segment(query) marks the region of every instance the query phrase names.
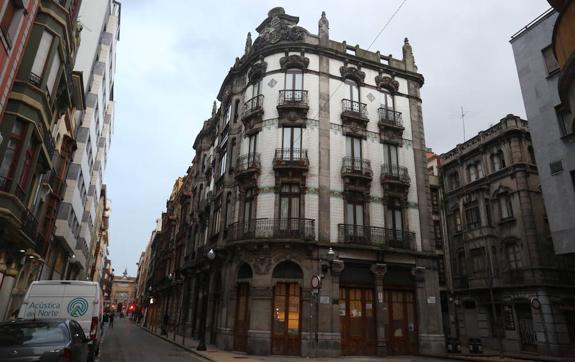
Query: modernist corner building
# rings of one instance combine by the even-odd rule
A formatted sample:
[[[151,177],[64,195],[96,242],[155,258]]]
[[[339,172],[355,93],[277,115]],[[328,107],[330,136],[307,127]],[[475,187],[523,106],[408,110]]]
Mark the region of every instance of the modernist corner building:
[[[243,57],[237,59],[224,80],[218,98],[222,106],[205,123],[194,144],[196,155],[182,186],[185,200],[176,211],[169,202],[161,233],[167,239],[165,251],[152,243],[152,254],[159,255],[151,272],[162,275],[151,287],[157,315],[180,319],[196,337],[205,326],[206,339],[220,348],[263,355],[274,354],[311,356],[374,355],[439,352],[444,348],[437,267],[438,256],[432,243],[432,222],[420,93],[425,78],[417,72],[411,46],[406,38],[401,60],[330,39],[328,19],[321,14],[318,36],[297,25],[299,20],[278,7],[256,28],[258,35],[253,42],[249,33]],[[176,250],[187,234],[185,254]]]

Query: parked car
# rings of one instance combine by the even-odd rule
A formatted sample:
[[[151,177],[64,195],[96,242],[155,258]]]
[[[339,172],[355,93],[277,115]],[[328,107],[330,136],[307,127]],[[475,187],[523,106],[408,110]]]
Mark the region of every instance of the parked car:
[[[16,320],[5,322],[0,322],[0,361],[26,362],[31,361],[54,362],[86,362],[89,356],[89,341],[78,322],[68,319],[40,319],[38,320]]]
[[[18,317],[24,319],[48,319],[52,318],[73,319],[79,323],[90,340],[89,346],[90,350],[90,361],[93,361],[98,354],[101,335],[101,323],[103,312],[103,297],[98,283],[86,281],[64,280],[45,280],[32,282],[25,296],[24,301],[20,309]]]

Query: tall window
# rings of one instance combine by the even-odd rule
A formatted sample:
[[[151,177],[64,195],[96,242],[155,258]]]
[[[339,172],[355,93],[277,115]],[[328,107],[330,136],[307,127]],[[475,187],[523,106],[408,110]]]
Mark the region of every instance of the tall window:
[[[458,258],[457,262],[458,270],[460,275],[463,276],[467,275],[465,252],[462,250],[458,252]]]
[[[364,227],[364,203],[359,200],[348,200],[346,203],[345,215],[346,231],[346,236],[350,237],[354,236],[358,237],[362,237],[364,234],[363,225]]]
[[[519,245],[515,243],[507,245],[506,249],[507,257],[510,269],[515,270],[522,268],[521,250],[520,249]]]
[[[492,165],[493,171],[496,171],[505,168],[505,163],[504,156],[502,150],[498,150],[498,151],[490,156],[491,158]]]
[[[508,193],[500,195],[499,200],[499,207],[501,219],[505,219],[513,217],[513,212],[511,200],[511,196]]]
[[[61,62],[59,54],[57,50],[53,59],[50,68],[47,79],[47,89],[50,95],[56,93],[56,91],[54,88],[58,72],[60,68]]]
[[[221,157],[220,164],[220,176],[222,176],[224,175],[226,171],[227,154],[228,153],[224,152]]]
[[[471,259],[473,267],[473,271],[476,273],[481,273],[486,271],[487,269],[485,254],[485,248],[483,247],[479,247],[481,248],[472,249],[470,253],[471,255]]]
[[[292,102],[297,102],[302,101],[303,79],[303,71],[299,69],[289,69],[286,71],[285,84],[285,101]]]
[[[301,159],[302,137],[302,128],[296,127],[284,127],[282,134],[282,159],[297,160]]]
[[[455,209],[453,212],[452,221],[453,219],[453,227],[455,232],[461,232],[462,230],[462,222],[460,213],[459,209]]]
[[[36,149],[36,146],[31,141],[25,153],[24,158],[25,156],[24,163],[22,173],[20,179],[19,185],[21,189],[25,191],[29,180],[32,173],[32,165]]]
[[[255,201],[255,195],[254,191],[250,189],[246,192],[244,200],[244,222],[246,227],[248,227],[253,224],[252,223],[255,218],[256,218]]]
[[[457,173],[456,171],[448,175],[448,181],[449,189],[452,190],[453,190],[460,187],[460,184],[458,172]]]
[[[1,16],[0,21],[0,30],[2,34],[10,46],[12,46],[21,19],[23,18],[25,9],[21,5],[22,1],[8,0],[4,12]]]
[[[483,176],[481,167],[480,163],[474,163],[470,165],[469,165],[467,169],[468,171],[468,176],[469,182],[472,182],[478,179]]]
[[[360,100],[359,88],[356,82],[350,79],[346,79],[344,82],[345,85],[348,98],[350,100],[353,102],[359,102]],[[355,111],[359,112],[359,107],[358,105],[358,109],[353,109],[353,111]]]
[[[479,205],[476,201],[465,206],[465,208],[466,224],[468,229],[475,229],[480,227],[481,225],[481,221]]]
[[[48,31],[44,31],[42,35],[38,49],[35,56],[34,61],[32,66],[30,79],[36,84],[40,84],[42,76],[44,75],[44,71],[47,59],[52,43],[53,39],[53,35]]]
[[[236,122],[239,116],[240,100],[238,99],[236,99],[234,103],[234,117],[233,115],[234,122]]]
[[[394,99],[392,94],[391,94],[386,90],[382,90],[382,107],[387,110],[393,111],[395,110]]]
[[[252,97],[255,97],[259,95],[260,94],[261,86],[261,80],[253,84],[252,89]]]
[[[398,151],[398,147],[399,146],[385,143],[383,144],[384,154],[384,158],[383,163],[384,167],[384,171],[388,174],[396,176],[399,176],[399,170]]]
[[[213,218],[213,233],[214,235],[219,233],[221,224],[221,200],[217,200],[215,203],[215,206]]]
[[[279,197],[280,203],[279,207],[280,225],[280,230],[291,229],[297,229],[300,216],[300,206],[301,194],[299,185],[295,184],[285,184],[281,186]]]
[[[225,113],[224,114],[224,127],[228,125],[231,118],[231,103],[226,109]]]
[[[5,189],[10,186],[7,181],[13,178],[17,163],[18,163],[19,155],[26,133],[27,125],[19,120],[15,120],[9,137],[4,157],[0,165],[0,185]]]
[[[392,198],[388,203],[387,207],[386,218],[386,227],[392,230],[394,240],[403,240],[403,211],[399,199]]]
[[[248,164],[250,165],[256,161],[257,140],[257,133],[252,135],[248,136]]]

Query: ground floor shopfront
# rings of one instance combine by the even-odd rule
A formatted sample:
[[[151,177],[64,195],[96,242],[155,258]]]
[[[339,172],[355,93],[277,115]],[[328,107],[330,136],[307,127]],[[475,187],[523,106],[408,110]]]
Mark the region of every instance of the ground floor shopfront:
[[[574,290],[551,288],[533,288],[511,289],[502,291],[494,290],[493,303],[488,291],[474,291],[460,294],[456,297],[457,302],[455,319],[461,342],[466,343],[471,338],[480,338],[483,344],[489,349],[498,350],[502,349],[506,352],[526,352],[557,356],[575,356],[575,305]]]
[[[444,348],[436,264],[434,257],[413,253],[404,255],[366,250],[340,249],[332,259],[327,256],[328,249],[310,245],[280,246],[268,245],[264,247],[253,246],[237,247],[231,254],[229,250],[215,251],[219,255],[225,255],[222,259],[216,258],[212,265],[203,264],[189,270],[183,286],[181,318],[178,323],[186,335],[199,336],[202,318],[205,317],[207,342],[225,350],[236,350],[258,355],[336,356],[345,355],[380,355],[442,352]],[[320,277],[319,285],[311,283],[315,275]]]

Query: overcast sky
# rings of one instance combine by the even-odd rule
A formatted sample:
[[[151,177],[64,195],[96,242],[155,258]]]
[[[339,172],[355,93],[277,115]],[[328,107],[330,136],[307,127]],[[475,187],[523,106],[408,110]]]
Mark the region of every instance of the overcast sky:
[[[318,19],[325,10],[330,23],[330,38],[367,48],[403,0],[310,1],[256,1],[122,0],[121,34],[117,54],[117,71],[115,79],[116,115],[108,167],[104,177],[112,204],[110,246],[112,263],[117,275],[126,268],[131,276],[137,273],[136,263],[148,241],[156,220],[162,213],[176,177],[184,175],[193,157],[193,142],[204,121],[211,113],[212,103],[235,57],[243,55],[246,33],[251,30],[254,40],[257,36],[255,29],[267,15],[268,10],[276,6],[284,6],[286,13],[300,17],[300,25],[316,35]],[[509,41],[510,37],[549,7],[546,0],[515,0],[449,1],[408,0],[370,49],[399,58],[404,37],[409,37],[419,71],[426,78],[422,93],[427,146],[439,153],[446,152],[464,140],[460,111],[464,107],[467,139],[498,121],[508,113],[525,116],[512,50]]]

